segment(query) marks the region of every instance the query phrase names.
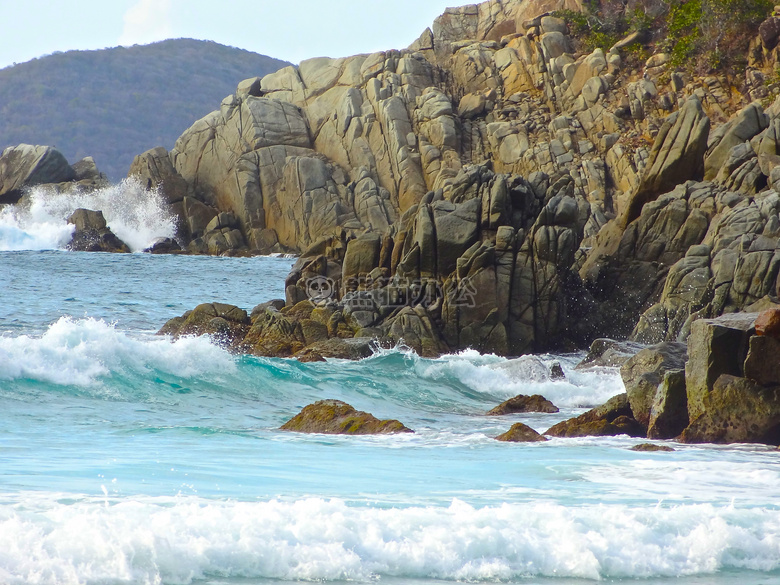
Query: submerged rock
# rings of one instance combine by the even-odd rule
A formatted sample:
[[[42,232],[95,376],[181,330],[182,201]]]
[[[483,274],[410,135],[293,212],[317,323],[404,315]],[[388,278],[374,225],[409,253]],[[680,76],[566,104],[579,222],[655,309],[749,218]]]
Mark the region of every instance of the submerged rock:
[[[661,445],[649,443],[641,443],[643,444],[638,444],[630,448],[630,450],[640,452],[672,452],[676,450],[671,447],[665,445]]]
[[[515,423],[508,431],[496,437],[496,440],[506,442],[543,442],[548,440],[548,439],[523,423]]]
[[[357,410],[347,403],[337,400],[322,400],[305,407],[300,413],[281,426],[281,430],[305,433],[340,434],[357,435],[408,433],[413,432],[396,419],[380,420],[368,413]]]
[[[535,412],[546,413],[556,413],[560,411],[554,404],[542,396],[538,395],[526,396],[528,395],[518,395],[502,403],[485,414],[492,416],[519,413]]]

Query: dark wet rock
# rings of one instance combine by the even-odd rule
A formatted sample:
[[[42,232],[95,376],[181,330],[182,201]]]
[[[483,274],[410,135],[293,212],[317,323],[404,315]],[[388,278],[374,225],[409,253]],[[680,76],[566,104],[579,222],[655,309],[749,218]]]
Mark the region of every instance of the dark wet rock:
[[[554,404],[542,396],[538,395],[526,396],[528,395],[518,395],[502,403],[485,414],[490,415],[501,415],[532,412],[549,413],[556,413],[560,411]]]
[[[283,430],[304,433],[312,433],[358,435],[407,433],[412,431],[396,420],[380,420],[366,412],[358,411],[347,403],[337,400],[323,400],[307,406],[297,415],[280,427]]]
[[[665,445],[661,445],[650,443],[641,443],[643,444],[638,444],[630,448],[632,451],[643,452],[672,452],[676,450],[671,447]]]
[[[543,434],[558,437],[611,436],[615,436],[624,434],[635,437],[646,437],[646,428],[633,419],[627,395],[622,394],[612,398],[604,404],[589,411],[575,418],[560,422],[549,429]]]
[[[551,380],[557,381],[561,380],[565,380],[566,378],[565,374],[561,365],[558,361],[554,361],[550,366],[550,376]]]
[[[156,254],[170,254],[182,252],[181,246],[172,238],[158,238],[153,242],[151,246],[144,250],[145,253]]]
[[[107,252],[125,253],[130,252],[129,247],[122,241],[108,228],[102,212],[84,209],[77,209],[68,218],[68,223],[75,225],[75,230],[67,248],[72,251]]]
[[[523,423],[515,423],[508,431],[496,437],[496,440],[507,442],[543,442],[548,440],[548,439]]]

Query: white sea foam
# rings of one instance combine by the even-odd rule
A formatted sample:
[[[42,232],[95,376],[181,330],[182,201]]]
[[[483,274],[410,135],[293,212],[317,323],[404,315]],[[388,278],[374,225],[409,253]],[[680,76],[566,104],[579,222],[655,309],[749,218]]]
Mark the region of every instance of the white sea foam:
[[[143,250],[159,237],[172,237],[175,233],[175,220],[166,209],[161,194],[155,190],[147,191],[138,179],[132,178],[106,188],[95,191],[60,194],[44,186],[32,188],[25,204],[6,207],[0,211],[0,251],[62,249],[69,241],[74,228],[65,221],[77,208],[83,208],[102,211],[109,228],[135,252]]]
[[[592,407],[602,404],[611,397],[625,391],[617,369],[604,368],[578,372],[565,360],[560,360],[566,376],[565,380],[552,380],[546,369],[553,360],[549,359],[541,360],[535,356],[525,356],[514,361],[491,355],[481,355],[472,349],[457,354],[445,356],[437,360],[419,360],[416,365],[417,372],[421,377],[435,379],[453,376],[473,390],[503,401],[519,394],[531,395],[541,394],[560,407]]]
[[[29,379],[60,385],[91,386],[111,375],[132,372],[141,374],[154,370],[182,377],[204,376],[233,371],[236,367],[232,355],[209,342],[208,338],[182,338],[175,341],[161,337],[139,339],[131,337],[101,320],[62,317],[48,328],[40,337],[24,335],[16,337],[0,336],[0,380]]]
[[[568,508],[554,503],[510,504],[476,508],[456,499],[449,507],[418,507],[395,509],[352,507],[339,500],[305,499],[292,502],[216,502],[191,497],[174,500],[98,501],[65,504],[35,496],[33,500],[0,507],[0,581],[7,584],[118,583],[188,583],[208,577],[371,581],[380,576],[496,581],[535,576],[575,577],[588,579],[704,575],[727,569],[772,571],[780,567],[780,511],[769,509],[741,509],[704,504],[664,508],[630,508],[620,505]]]

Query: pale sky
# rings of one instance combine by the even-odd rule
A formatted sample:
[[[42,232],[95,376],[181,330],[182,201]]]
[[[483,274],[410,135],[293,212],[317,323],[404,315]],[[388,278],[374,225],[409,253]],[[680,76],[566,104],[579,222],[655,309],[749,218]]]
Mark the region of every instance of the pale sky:
[[[56,52],[97,49],[122,45],[144,44],[169,38],[191,38],[209,40],[297,63],[304,59],[320,56],[338,57],[389,49],[401,49],[411,44],[445,7],[468,3],[460,0],[228,0],[222,3],[211,0],[0,0],[0,68]]]

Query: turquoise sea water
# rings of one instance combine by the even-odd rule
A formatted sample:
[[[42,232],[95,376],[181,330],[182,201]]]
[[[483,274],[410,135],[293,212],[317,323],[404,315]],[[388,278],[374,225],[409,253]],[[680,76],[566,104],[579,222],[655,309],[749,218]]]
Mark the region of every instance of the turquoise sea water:
[[[153,335],[164,321],[202,302],[227,301],[245,308],[283,295],[283,280],[294,260],[283,258],[240,259],[72,253],[57,251],[0,251],[0,584],[272,584],[309,581],[427,585],[446,581],[569,585],[591,582],[705,584],[780,583],[780,453],[762,446],[677,446],[674,453],[638,453],[627,450],[638,441],[626,438],[555,439],[543,444],[503,444],[492,438],[520,420],[541,431],[624,390],[616,370],[573,371],[579,356],[541,356],[562,361],[567,381],[549,381],[529,359],[514,361],[469,352],[426,361],[398,347],[359,362],[313,363],[230,355],[205,338],[173,340]],[[381,417],[397,418],[416,431],[409,436],[339,437],[285,433],[276,429],[305,405],[322,398],[339,398]],[[562,408],[559,413],[485,418],[483,412],[517,393],[541,393]]]

